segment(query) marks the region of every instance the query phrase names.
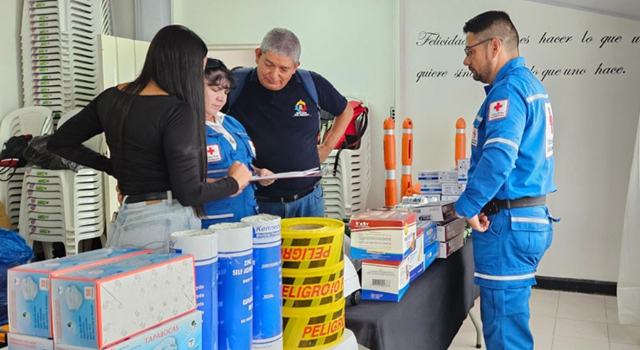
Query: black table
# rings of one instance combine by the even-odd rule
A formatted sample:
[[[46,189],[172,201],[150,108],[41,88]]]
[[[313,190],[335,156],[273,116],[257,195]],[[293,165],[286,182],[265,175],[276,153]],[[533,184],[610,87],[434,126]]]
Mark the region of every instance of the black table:
[[[390,350],[447,349],[458,331],[479,293],[477,288],[473,283],[473,274],[474,270],[472,241],[468,238],[464,247],[446,259],[438,259],[416,280],[412,282],[408,291],[400,303],[361,301],[358,305],[346,307],[346,327],[354,332],[359,344],[374,350]]]

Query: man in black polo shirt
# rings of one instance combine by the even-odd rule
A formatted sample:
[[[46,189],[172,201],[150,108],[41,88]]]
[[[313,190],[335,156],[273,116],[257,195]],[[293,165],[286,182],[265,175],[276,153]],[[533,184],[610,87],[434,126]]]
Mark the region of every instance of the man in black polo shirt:
[[[317,73],[298,71],[301,48],[297,36],[287,29],[275,28],[266,34],[259,48],[255,50],[257,67],[241,76],[235,76],[237,86],[242,89],[237,92],[237,98],[231,99],[229,114],[237,118],[244,126],[255,145],[257,157],[255,163],[257,167],[271,169],[274,173],[304,170],[317,167],[325,160],[345,130],[352,117],[353,111],[345,98],[324,78]],[[310,178],[282,179],[265,188],[258,186],[256,197],[260,212],[286,217],[299,217],[324,216],[324,203],[322,189],[317,176]],[[318,107],[337,117],[323,144],[317,145],[319,127],[319,112]],[[317,93],[316,102],[314,98],[314,87]]]

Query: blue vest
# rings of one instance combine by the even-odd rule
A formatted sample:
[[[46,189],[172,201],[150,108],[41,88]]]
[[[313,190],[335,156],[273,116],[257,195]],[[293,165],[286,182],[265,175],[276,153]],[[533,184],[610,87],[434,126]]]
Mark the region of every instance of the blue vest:
[[[235,151],[231,144],[222,133],[217,132],[210,125],[206,125],[207,159],[207,177],[213,179],[225,177],[230,166],[236,161],[243,163],[250,169],[255,158],[255,149],[249,137],[244,128],[237,120],[225,114],[222,125],[237,143]],[[239,195],[220,200],[208,202],[203,205],[205,215],[202,219],[203,229],[214,223],[225,222],[237,222],[244,217],[257,214],[257,206],[255,198],[255,185],[250,183]]]
[[[479,213],[482,207],[492,199],[515,199],[545,195],[556,190],[553,180],[554,167],[553,116],[549,97],[541,83],[525,65],[524,58],[518,57],[511,60],[500,69],[493,84],[485,87],[487,95],[473,124],[471,165],[467,187],[455,205],[457,212],[465,217],[471,217]]]

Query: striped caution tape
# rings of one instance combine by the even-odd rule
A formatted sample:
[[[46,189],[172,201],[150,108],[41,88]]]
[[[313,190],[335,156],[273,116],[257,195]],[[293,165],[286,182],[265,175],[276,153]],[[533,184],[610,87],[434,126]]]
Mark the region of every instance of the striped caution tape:
[[[322,307],[304,308],[283,308],[283,329],[284,349],[308,349],[317,350],[326,349],[334,346],[341,341],[345,325],[345,302],[342,298],[340,301]]]
[[[344,223],[338,220],[325,218],[292,218],[282,220],[282,267],[286,269],[311,269],[327,267],[334,265],[343,261],[343,247]]]
[[[340,263],[333,266],[320,269],[307,270],[285,269],[282,270],[282,288],[283,306],[293,308],[315,307],[333,303],[343,298],[344,282],[344,263]]]

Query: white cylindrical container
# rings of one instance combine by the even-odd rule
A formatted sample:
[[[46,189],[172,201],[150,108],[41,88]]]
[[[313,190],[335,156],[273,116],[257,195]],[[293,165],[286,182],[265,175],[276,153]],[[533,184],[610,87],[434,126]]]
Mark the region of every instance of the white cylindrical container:
[[[281,241],[281,217],[266,214],[254,215],[240,220],[253,226],[253,256],[254,260],[253,279],[253,299],[254,303],[253,314],[253,349],[282,349],[282,292]]]
[[[218,285],[217,281],[218,267],[218,251],[217,238],[214,232],[206,230],[186,230],[172,233],[170,237],[170,248],[172,252],[193,255],[195,260],[196,295],[197,309],[203,312],[202,333],[202,341],[203,349],[217,349],[218,337]]]
[[[253,273],[252,243],[253,229],[251,225],[244,223],[220,223],[209,226],[208,230],[215,233],[218,238],[218,332],[218,350],[250,350],[252,341]]]

